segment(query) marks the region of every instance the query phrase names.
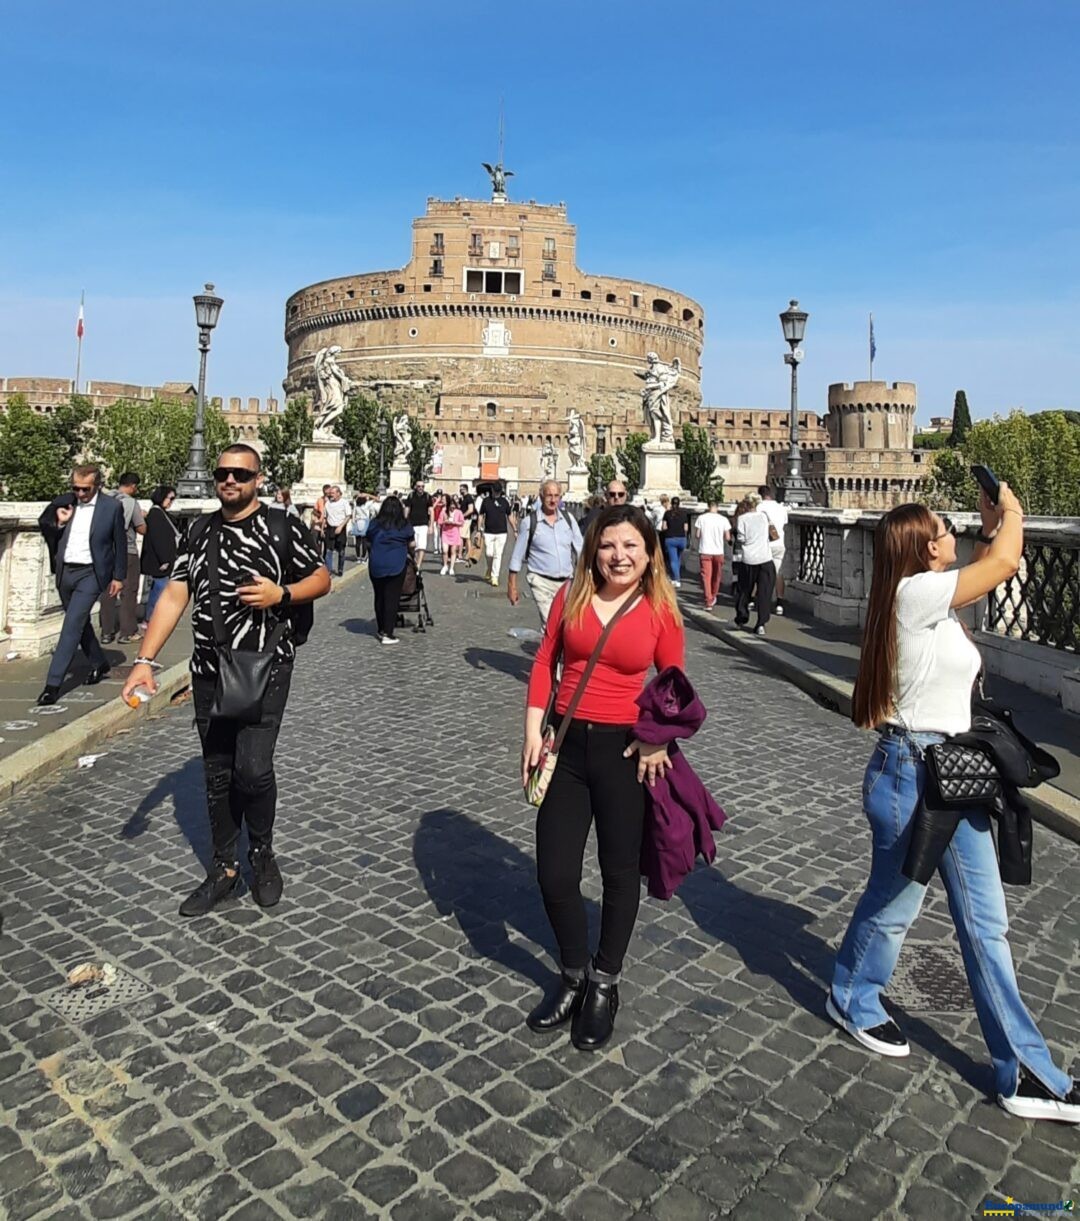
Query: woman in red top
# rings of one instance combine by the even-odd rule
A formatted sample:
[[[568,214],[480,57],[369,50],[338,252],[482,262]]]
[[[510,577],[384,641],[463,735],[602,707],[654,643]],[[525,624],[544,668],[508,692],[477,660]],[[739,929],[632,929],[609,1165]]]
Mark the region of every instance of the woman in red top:
[[[645,809],[644,781],[654,783],[668,765],[666,746],[648,746],[629,737],[637,718],[636,697],[642,692],[649,667],[683,666],[684,634],[673,588],[667,577],[656,530],[640,508],[624,505],[602,510],[590,529],[573,580],[556,595],[529,681],[523,753],[523,779],[540,758],[544,715],[553,684],[553,670],[561,648],[564,668],[554,707],[556,725],[566,711],[605,625],[625,603],[630,605],[608,637],[560,750],[554,775],[537,817],[537,871],[545,907],[560,947],[562,974],[558,988],[526,1018],[534,1031],[550,1031],[572,1019],[572,1040],[578,1049],[598,1049],[610,1037],[618,1004],[617,983],[638,910],[640,890],[639,862]],[[595,819],[603,886],[602,920],[598,952],[590,961],[586,912],[580,890],[583,855],[590,827]]]

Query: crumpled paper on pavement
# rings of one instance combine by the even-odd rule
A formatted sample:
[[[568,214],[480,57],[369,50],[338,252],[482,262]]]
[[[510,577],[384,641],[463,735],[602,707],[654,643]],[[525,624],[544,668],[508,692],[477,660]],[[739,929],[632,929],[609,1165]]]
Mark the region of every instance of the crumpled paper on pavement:
[[[72,988],[80,987],[88,984],[99,983],[106,987],[111,987],[117,976],[117,969],[112,963],[99,964],[91,962],[85,962],[78,965],[69,972],[67,978],[68,986]]]

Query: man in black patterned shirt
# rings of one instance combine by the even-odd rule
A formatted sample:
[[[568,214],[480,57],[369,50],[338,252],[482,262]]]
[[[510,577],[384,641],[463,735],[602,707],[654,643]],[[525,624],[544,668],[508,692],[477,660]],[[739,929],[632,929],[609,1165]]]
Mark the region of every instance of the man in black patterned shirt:
[[[248,445],[235,444],[223,451],[213,475],[221,509],[207,521],[196,520],[175,563],[170,581],[158,601],[141,650],[122,694],[128,700],[137,687],[154,692],[153,662],[194,596],[191,620],[194,642],[191,666],[195,718],[202,746],[214,861],[207,878],[180,906],[181,916],[204,915],[234,890],[240,877],[237,850],[241,824],[247,822],[253,898],[263,908],[278,903],[284,884],[271,847],[277,792],[272,759],[289,691],[296,645],[288,629],[278,643],[259,722],[251,724],[210,716],[219,671],[212,607],[208,547],[216,541],[223,632],[232,650],[262,650],[287,607],[312,601],[328,593],[331,582],[313,537],[297,517],[276,513],[272,528],[287,531],[280,549],[271,533],[271,520],[257,498],[263,482],[258,452]]]

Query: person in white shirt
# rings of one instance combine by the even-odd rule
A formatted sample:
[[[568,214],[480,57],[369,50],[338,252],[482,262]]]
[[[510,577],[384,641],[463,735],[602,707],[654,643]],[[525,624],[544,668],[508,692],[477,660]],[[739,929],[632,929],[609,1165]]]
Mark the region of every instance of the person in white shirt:
[[[767,517],[772,528],[770,532],[770,548],[776,575],[775,580],[776,604],[773,609],[775,614],[782,616],[784,612],[782,602],[784,594],[784,583],[781,571],[786,547],[785,532],[788,522],[788,510],[786,506],[775,499],[771,490],[766,484],[757,489],[761,498],[760,510]],[[776,538],[771,536],[775,532]]]
[[[705,609],[712,610],[715,606],[721,585],[724,562],[725,543],[731,532],[730,524],[718,511],[718,503],[710,500],[706,513],[699,515],[693,525],[699,554]]]
[[[735,625],[746,626],[749,620],[749,604],[752,597],[756,600],[757,620],[755,631],[757,635],[764,636],[769,619],[775,585],[775,569],[772,559],[769,537],[769,520],[760,509],[760,499],[755,495],[749,495],[744,499],[745,510],[737,518],[736,534],[742,557],[736,600]]]
[[[919,913],[927,888],[903,872],[914,823],[928,780],[927,750],[972,727],[972,688],[981,666],[979,651],[955,615],[957,609],[972,605],[1017,574],[1023,551],[1023,513],[1014,493],[1002,482],[997,506],[981,495],[982,529],[972,562],[957,570],[955,527],[922,505],[906,504],[890,511],[879,523],[859,668],[853,694],[852,720],[863,729],[876,728],[880,735],[862,781],[863,805],[872,836],[870,876],[839,949],[825,1008],[831,1020],[865,1049],[893,1058],[909,1055],[908,1041],[882,1004],[907,932]],[[974,804],[966,808],[938,862],[979,1022],[991,1058],[998,1104],[1015,1117],[1080,1123],[1080,1086],[1057,1065],[1021,997],[1007,936],[1008,916],[989,809]]]
[[[330,490],[325,502],[323,513],[325,526],[324,543],[325,548],[324,560],[327,571],[333,575],[342,576],[344,572],[348,528],[352,515],[352,506],[343,496],[340,486],[334,485]],[[336,553],[338,562],[336,575],[333,570],[333,558]]]

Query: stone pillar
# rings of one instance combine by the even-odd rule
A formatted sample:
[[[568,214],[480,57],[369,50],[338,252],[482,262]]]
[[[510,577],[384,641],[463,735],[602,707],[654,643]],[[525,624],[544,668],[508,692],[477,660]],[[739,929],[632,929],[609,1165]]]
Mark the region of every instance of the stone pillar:
[[[640,495],[649,500],[655,499],[662,493],[672,496],[678,496],[685,501],[689,494],[681,487],[681,457],[673,443],[649,442],[641,448],[641,478]]]
[[[408,492],[412,485],[409,463],[395,463],[390,466],[389,483],[389,491],[398,493]]]
[[[589,474],[586,467],[571,467],[567,473],[566,480],[566,489],[567,495],[571,500],[581,501],[588,497],[592,490],[589,486]]]
[[[320,439],[305,443],[303,450],[303,472],[301,482],[294,486],[291,492],[293,499],[301,503],[312,503],[322,495],[322,489],[324,484],[337,484],[345,491],[344,464],[344,443],[338,439]]]

